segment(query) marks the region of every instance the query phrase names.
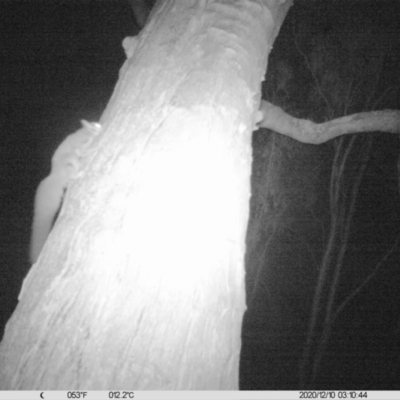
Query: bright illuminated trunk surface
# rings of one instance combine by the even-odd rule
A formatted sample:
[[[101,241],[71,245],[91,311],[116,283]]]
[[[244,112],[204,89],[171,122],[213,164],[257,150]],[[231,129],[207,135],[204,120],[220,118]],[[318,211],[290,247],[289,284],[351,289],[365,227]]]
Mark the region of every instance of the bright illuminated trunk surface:
[[[266,68],[268,54],[289,6],[273,0],[264,1],[268,7],[248,2],[170,1],[160,2],[141,35],[133,55],[126,62],[110,102],[101,119],[102,130],[85,158],[86,169],[70,188],[58,220],[37,263],[32,268],[25,282],[19,305],[7,326],[0,354],[0,382],[3,389],[237,389],[241,323],[244,310],[244,247],[250,195],[251,133],[260,98],[260,84]]]

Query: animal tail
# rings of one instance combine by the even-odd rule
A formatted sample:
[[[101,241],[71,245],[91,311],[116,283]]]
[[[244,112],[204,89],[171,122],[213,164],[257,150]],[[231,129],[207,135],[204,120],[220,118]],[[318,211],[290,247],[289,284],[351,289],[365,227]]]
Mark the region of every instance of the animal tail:
[[[65,183],[63,179],[55,175],[48,175],[39,185],[36,192],[34,207],[34,211],[30,247],[30,260],[32,264],[36,262],[48,236],[52,228],[55,217],[61,205],[64,193]]]

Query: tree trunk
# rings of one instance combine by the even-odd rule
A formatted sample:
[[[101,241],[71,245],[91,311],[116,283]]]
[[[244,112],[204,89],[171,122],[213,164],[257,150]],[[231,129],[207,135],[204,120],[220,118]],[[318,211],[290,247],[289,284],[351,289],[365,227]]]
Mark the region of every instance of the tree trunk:
[[[241,323],[244,310],[244,247],[250,195],[251,135],[260,98],[260,84],[266,69],[268,55],[291,1],[265,0],[262,7],[259,2],[191,1],[168,0],[158,3],[139,39],[130,41],[129,57],[121,71],[119,82],[101,120],[102,128],[85,156],[85,168],[69,189],[60,215],[40,257],[25,280],[18,307],[7,325],[0,351],[0,381],[3,389],[182,389],[237,389]]]

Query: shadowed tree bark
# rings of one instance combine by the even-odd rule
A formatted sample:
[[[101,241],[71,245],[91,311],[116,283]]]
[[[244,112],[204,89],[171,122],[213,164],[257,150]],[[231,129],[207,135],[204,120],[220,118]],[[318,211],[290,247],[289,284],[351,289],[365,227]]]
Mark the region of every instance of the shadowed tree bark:
[[[130,5],[131,5],[134,16],[137,23],[140,27],[144,26],[149,16],[151,10],[155,2],[155,0],[129,0]]]

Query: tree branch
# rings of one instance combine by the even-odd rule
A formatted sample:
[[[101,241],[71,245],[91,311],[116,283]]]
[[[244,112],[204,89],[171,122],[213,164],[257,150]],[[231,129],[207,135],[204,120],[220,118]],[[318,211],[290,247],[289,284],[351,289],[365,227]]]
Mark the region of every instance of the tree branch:
[[[276,132],[290,137],[300,142],[314,144],[320,144],[342,135],[354,133],[378,131],[394,133],[400,133],[400,110],[384,110],[358,113],[342,117],[323,123],[315,123],[309,120],[295,118],[291,116],[278,107],[262,99],[261,106],[262,119],[258,126],[276,131]]]

